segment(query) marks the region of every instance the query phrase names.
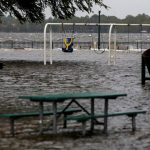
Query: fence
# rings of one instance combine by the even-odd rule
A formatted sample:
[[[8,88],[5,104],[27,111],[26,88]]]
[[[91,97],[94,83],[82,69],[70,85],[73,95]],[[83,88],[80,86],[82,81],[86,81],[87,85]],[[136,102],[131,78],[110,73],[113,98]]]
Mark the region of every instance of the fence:
[[[43,42],[39,41],[17,41],[10,40],[6,41],[0,41],[0,48],[2,49],[6,49],[4,48],[9,49],[20,49],[18,48],[22,49],[26,48],[39,49],[43,49]]]
[[[44,42],[42,41],[17,41],[10,40],[6,41],[0,41],[0,48],[3,49],[22,49],[26,48],[39,49],[43,49],[44,45]],[[129,42],[125,42],[121,41],[123,42],[117,42],[117,49],[119,49],[126,50],[131,48],[136,49],[149,49],[150,47],[150,42],[144,42],[146,41],[140,42],[141,41]],[[93,47],[93,43],[91,42],[74,42],[74,47],[80,49],[91,49],[89,48]],[[52,44],[52,45],[54,49],[61,48],[62,48],[64,43],[59,41],[60,42],[54,41]],[[101,48],[108,48],[108,42],[101,42]],[[49,47],[49,41],[47,44],[47,47]]]

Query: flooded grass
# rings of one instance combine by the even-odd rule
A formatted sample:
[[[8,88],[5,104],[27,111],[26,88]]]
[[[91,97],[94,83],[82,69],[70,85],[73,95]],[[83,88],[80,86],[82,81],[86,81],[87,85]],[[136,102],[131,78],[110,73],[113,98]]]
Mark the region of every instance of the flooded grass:
[[[54,149],[74,150],[78,149],[85,150],[121,150],[119,149],[128,150],[148,150],[150,146],[150,81],[146,82],[145,86],[141,86],[141,53],[134,52],[128,53],[122,52],[117,54],[116,65],[107,65],[107,60],[108,56],[107,52],[100,55],[94,53],[82,51],[84,52],[77,52],[71,55],[61,54],[55,55],[53,65],[49,65],[44,66],[42,60],[35,56],[40,54],[29,55],[22,52],[23,54],[19,57],[17,52],[13,54],[13,60],[3,60],[4,68],[0,72],[0,113],[19,112],[29,111],[38,109],[38,104],[18,99],[18,96],[25,95],[42,95],[56,92],[81,91],[114,91],[128,94],[129,95],[110,102],[109,109],[112,111],[119,111],[141,109],[147,110],[146,115],[141,115],[137,116],[137,131],[135,134],[131,134],[131,127],[130,120],[124,116],[112,118],[109,119],[109,132],[108,136],[104,136],[101,132],[101,128],[98,127],[98,131],[93,135],[87,134],[87,137],[82,137],[81,132],[63,132],[57,135],[47,134],[40,136],[33,132],[20,132],[14,139],[4,135],[5,131],[8,133],[9,123],[6,127],[2,121],[0,124],[0,150],[10,149],[15,150],[37,149],[41,150]],[[95,109],[98,111],[103,109],[103,102],[98,102]],[[4,59],[9,55],[3,53],[0,57]],[[83,104],[88,108],[89,106],[88,101],[84,101]],[[32,120],[27,120],[24,124],[25,127],[27,123],[32,124]],[[37,130],[37,126],[31,126],[32,131]],[[49,104],[45,104],[45,109],[52,106]],[[59,104],[60,107],[63,104]],[[24,54],[24,59],[22,59]]]

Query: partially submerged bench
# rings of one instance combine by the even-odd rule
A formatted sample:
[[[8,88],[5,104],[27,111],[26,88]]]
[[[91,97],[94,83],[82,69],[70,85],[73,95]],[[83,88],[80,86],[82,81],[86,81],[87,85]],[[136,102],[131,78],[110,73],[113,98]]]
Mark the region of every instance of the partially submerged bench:
[[[79,122],[83,123],[82,124],[82,134],[85,135],[86,133],[86,123],[88,120],[102,118],[109,117],[120,116],[124,115],[129,117],[131,118],[132,126],[132,131],[134,132],[136,129],[136,119],[135,119],[138,114],[144,114],[147,112],[144,110],[137,110],[135,111],[121,112],[117,112],[111,113],[109,112],[106,116],[104,113],[98,114],[96,114],[93,116],[88,115],[84,114],[76,116],[68,116],[67,115],[66,120],[73,120]]]
[[[13,137],[15,134],[15,127],[14,129],[15,124],[15,120],[26,117],[37,117],[41,114],[38,112],[23,112],[21,113],[14,113],[4,114],[0,114],[0,118],[6,118],[10,120],[10,132]],[[57,112],[57,114],[63,114],[64,116],[65,119],[69,114],[70,115],[74,113],[80,112],[82,110],[78,108],[70,108],[64,111],[62,110],[64,109],[59,109]],[[53,115],[53,112],[51,111],[45,111],[44,113],[43,111],[43,116],[46,116]],[[64,119],[64,128],[66,128],[67,124],[66,120]]]

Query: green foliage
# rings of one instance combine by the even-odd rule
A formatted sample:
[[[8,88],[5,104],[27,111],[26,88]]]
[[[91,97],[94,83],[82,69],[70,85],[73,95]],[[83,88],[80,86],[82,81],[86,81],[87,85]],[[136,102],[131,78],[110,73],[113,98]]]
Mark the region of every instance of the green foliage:
[[[107,8],[107,6],[103,4],[103,0],[1,0],[0,3],[0,15],[4,15],[8,13],[13,16],[17,18],[21,23],[24,23],[25,21],[38,22],[42,22],[44,19],[44,11],[46,7],[50,7],[51,11],[53,16],[60,19],[68,19],[74,16],[75,12],[78,10],[84,11],[88,12],[88,13],[92,11],[92,8],[94,4]]]
[[[8,13],[13,16],[14,16],[22,23],[28,20],[32,22],[39,22],[43,20],[44,18],[44,16],[42,12],[43,12],[44,7],[43,2],[42,4],[40,0],[1,0],[0,3],[0,12],[4,15]]]

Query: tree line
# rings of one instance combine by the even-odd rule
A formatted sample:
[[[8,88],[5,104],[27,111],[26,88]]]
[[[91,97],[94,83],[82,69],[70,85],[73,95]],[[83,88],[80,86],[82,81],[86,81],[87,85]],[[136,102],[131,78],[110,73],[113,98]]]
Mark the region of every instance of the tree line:
[[[1,19],[0,28],[0,32],[32,32],[30,33],[39,32],[43,32],[44,27],[45,23],[49,22],[52,23],[56,23],[60,22],[62,23],[66,22],[79,23],[77,22],[86,23],[98,23],[99,17],[97,14],[92,15],[94,16],[88,17],[90,16],[80,17],[73,17],[72,19],[64,20],[54,18],[50,18],[45,20],[41,23],[36,23],[26,22],[23,24],[21,24],[18,20],[11,16],[3,16]],[[117,28],[117,32],[123,32],[121,33],[130,32],[130,33],[133,32],[134,33],[142,31],[150,32],[150,27],[141,27],[140,24],[150,24],[150,16],[145,14],[139,14],[136,16],[129,15],[124,18],[125,19],[120,19],[114,16],[109,16],[101,15],[100,17],[101,23],[120,23],[135,24],[139,24],[139,26],[129,26],[115,27]],[[54,26],[53,29],[54,32],[65,32],[66,29],[74,31],[72,30],[87,32],[97,32],[97,28],[95,27],[89,26],[91,27],[86,27],[86,31],[82,31],[84,30],[79,26],[76,26],[75,29],[71,26],[66,28],[64,27],[59,28],[56,26]],[[101,32],[104,33],[108,33],[108,27],[102,26],[101,28]]]

